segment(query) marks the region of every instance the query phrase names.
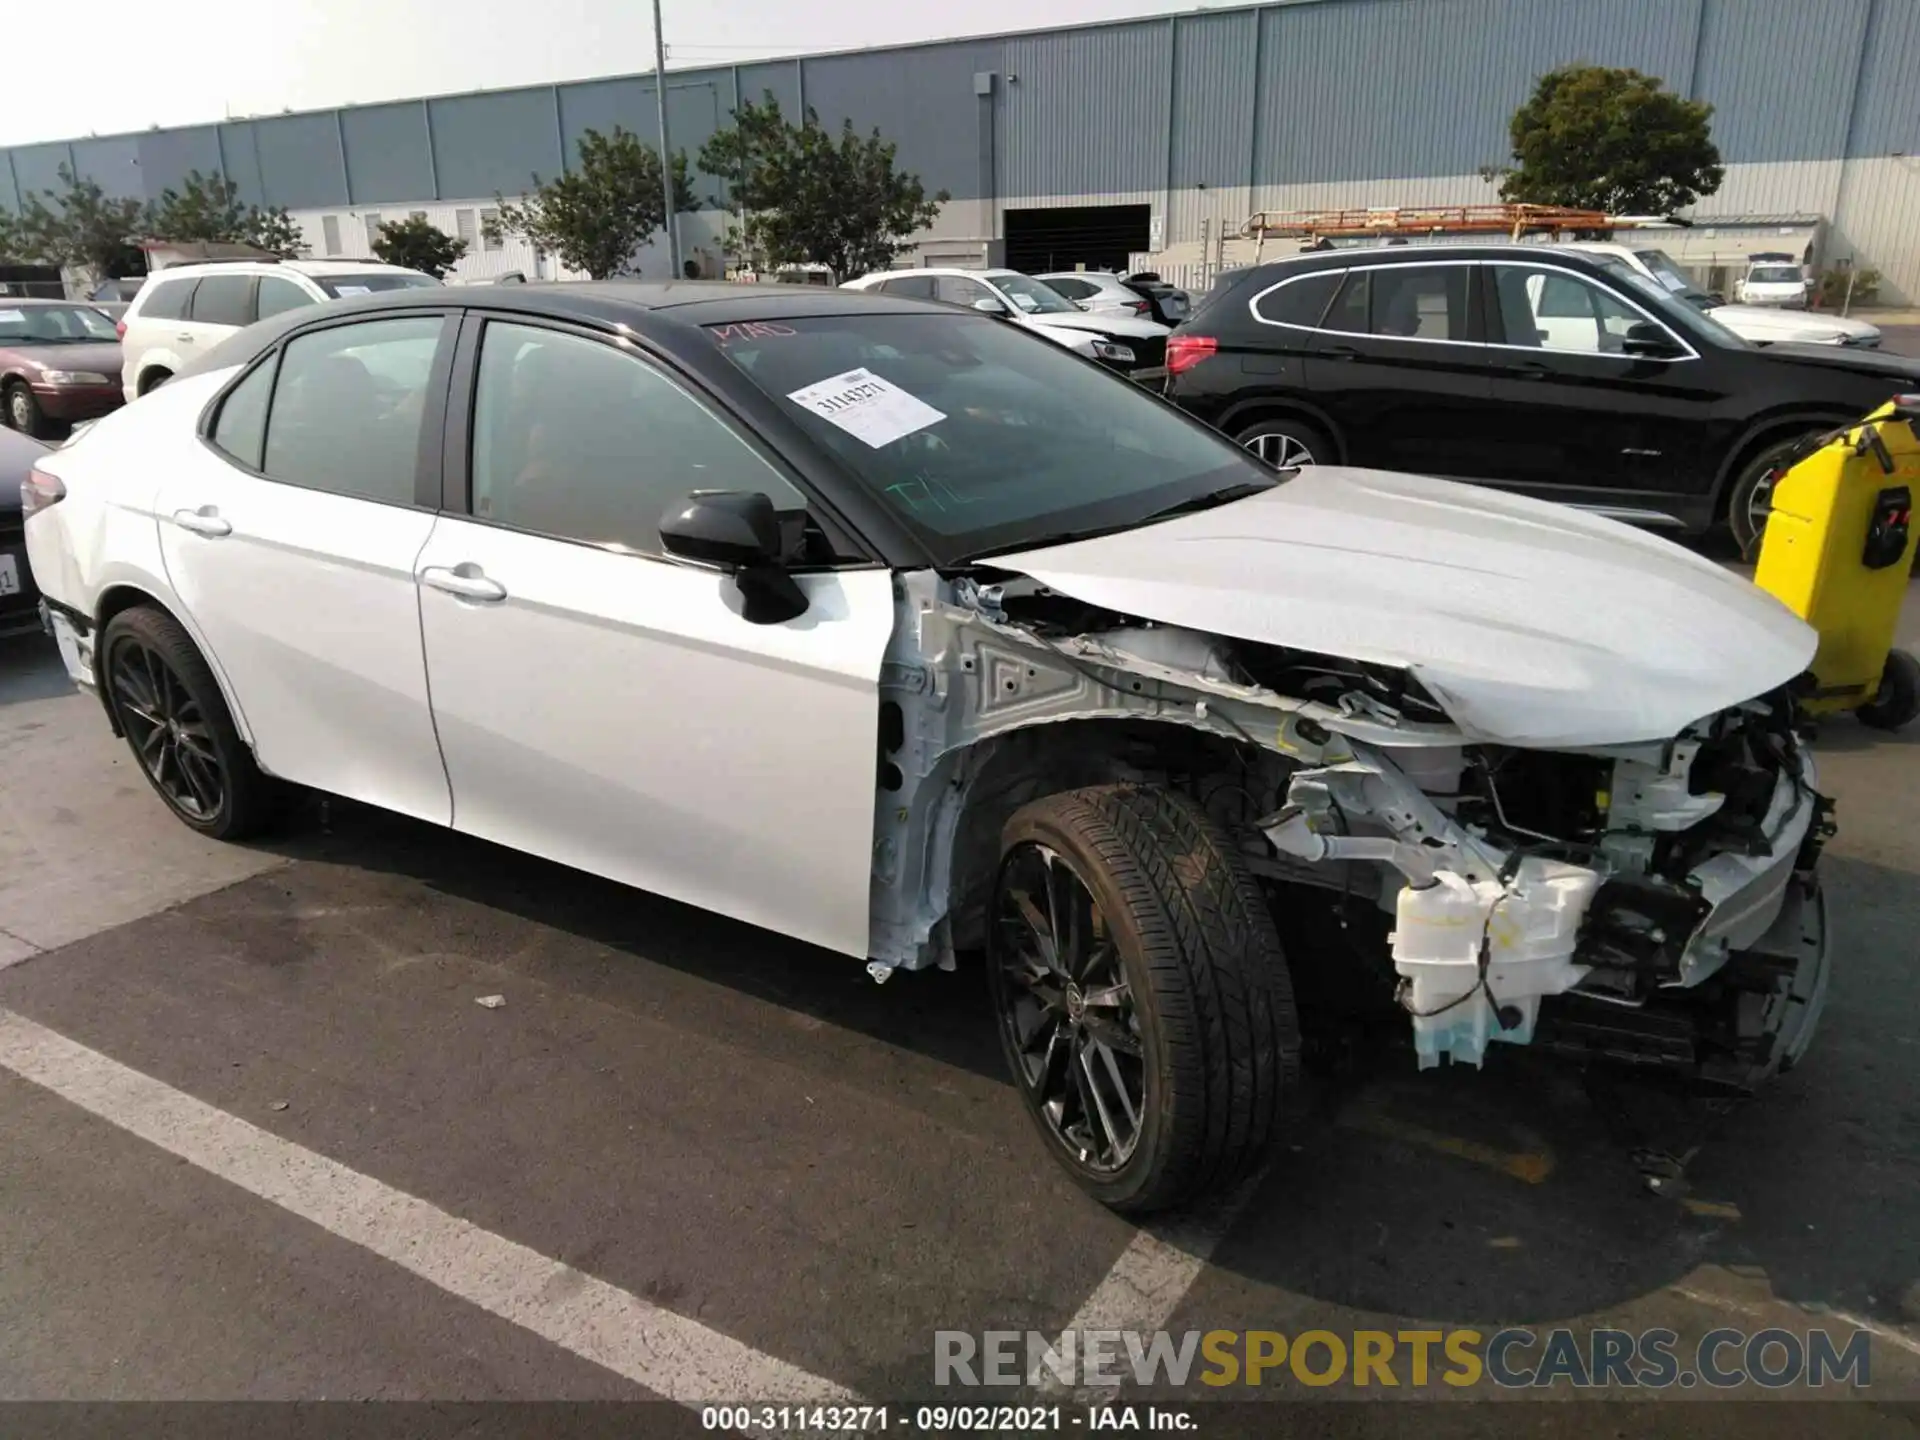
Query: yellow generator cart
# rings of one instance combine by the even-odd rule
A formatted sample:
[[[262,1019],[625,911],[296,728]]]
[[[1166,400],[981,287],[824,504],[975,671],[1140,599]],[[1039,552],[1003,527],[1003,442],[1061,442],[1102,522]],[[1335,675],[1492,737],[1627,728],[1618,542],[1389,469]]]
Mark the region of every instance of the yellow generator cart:
[[[1819,646],[1812,666],[1815,685],[1801,706],[1812,716],[1852,709],[1864,723],[1892,731],[1920,713],[1920,660],[1892,646],[1914,563],[1916,533],[1911,523],[1912,495],[1920,486],[1920,394],[1898,397],[1856,424],[1822,437],[1776,480],[1754,581],[1785,603],[1819,632]]]

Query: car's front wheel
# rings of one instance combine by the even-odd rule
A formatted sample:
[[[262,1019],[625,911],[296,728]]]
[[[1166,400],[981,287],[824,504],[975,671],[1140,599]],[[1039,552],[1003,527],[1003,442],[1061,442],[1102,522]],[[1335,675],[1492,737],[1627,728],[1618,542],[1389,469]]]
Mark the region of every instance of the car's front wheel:
[[[29,386],[18,380],[6,386],[4,400],[7,422],[15,429],[28,436],[43,437],[48,433],[48,426],[43,413]]]
[[[1308,465],[1330,463],[1336,458],[1331,441],[1315,427],[1290,418],[1280,418],[1260,422],[1242,431],[1235,437],[1238,443],[1265,463],[1277,469],[1290,469]]]
[[[1768,445],[1750,458],[1740,470],[1729,493],[1727,515],[1728,526],[1743,555],[1754,557],[1765,531],[1775,485],[1784,474],[1794,453],[1810,435],[1822,432],[1811,431],[1804,435],[1796,435]]]
[[[179,623],[157,607],[138,606],[119,613],[105,626],[99,650],[108,700],[139,765],[152,787],[179,819],[198,832],[219,839],[239,839],[260,829],[271,816],[276,789],[240,738],[209,666]]]
[[[1263,1160],[1295,1085],[1300,1041],[1290,984],[1273,919],[1239,855],[1196,803],[1175,791],[1121,784],[1048,796],[1019,810],[1005,827],[990,920],[989,965],[1002,1042],[1023,1100],[1053,1156],[1083,1188],[1104,1203],[1131,1214],[1161,1209],[1237,1180]]]

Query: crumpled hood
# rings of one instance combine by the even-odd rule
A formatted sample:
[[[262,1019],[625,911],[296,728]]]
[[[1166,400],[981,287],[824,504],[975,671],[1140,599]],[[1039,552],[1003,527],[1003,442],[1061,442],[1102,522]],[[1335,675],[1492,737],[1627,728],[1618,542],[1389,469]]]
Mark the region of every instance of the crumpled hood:
[[[1196,631],[1407,668],[1474,739],[1539,748],[1571,748],[1664,740],[1704,717],[1782,685],[1807,669],[1816,648],[1816,633],[1765,591],[1689,551],[1623,524],[1551,503],[1424,477],[1340,467],[1310,467],[1258,496],[1112,535],[998,557],[992,562],[1086,603]]]
[[[1022,316],[1028,323],[1045,328],[1058,328],[1091,331],[1118,337],[1153,338],[1168,335],[1170,327],[1149,320],[1113,314],[1076,311],[1072,313],[1041,313]]]

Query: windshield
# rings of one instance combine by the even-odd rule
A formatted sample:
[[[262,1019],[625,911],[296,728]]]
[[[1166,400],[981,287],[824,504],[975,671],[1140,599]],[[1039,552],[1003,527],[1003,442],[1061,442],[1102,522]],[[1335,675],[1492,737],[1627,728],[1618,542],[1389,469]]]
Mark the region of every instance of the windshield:
[[[1005,293],[1017,308],[1026,313],[1074,313],[1079,307],[1043,282],[1022,275],[990,276],[992,283]]]
[[[118,338],[114,322],[97,310],[83,306],[20,306],[8,308],[4,300],[0,300],[0,344],[69,344],[115,342]]]
[[[1713,304],[1710,298],[1690,289],[1676,293],[1665,284],[1654,281],[1626,261],[1614,255],[1594,255],[1594,259],[1609,276],[1629,287],[1635,298],[1654,313],[1670,318],[1676,310],[1684,317],[1688,328],[1694,331],[1703,330],[1722,345],[1733,348],[1746,348],[1747,342],[1709,314]],[[1694,309],[1682,308],[1680,301],[1690,302]]]
[[[1107,529],[1125,529],[1170,508],[1279,483],[1279,477],[1230,442],[1133,385],[1040,336],[980,315],[904,314],[845,315],[706,327],[725,355],[903,521],[941,565]]]
[[[1802,277],[1799,267],[1791,265],[1756,265],[1749,270],[1748,278],[1751,283],[1798,285],[1802,283]]]
[[[332,298],[343,298],[408,288],[426,288],[437,287],[442,283],[425,274],[411,273],[370,272],[362,274],[347,274],[313,277],[316,283]]]

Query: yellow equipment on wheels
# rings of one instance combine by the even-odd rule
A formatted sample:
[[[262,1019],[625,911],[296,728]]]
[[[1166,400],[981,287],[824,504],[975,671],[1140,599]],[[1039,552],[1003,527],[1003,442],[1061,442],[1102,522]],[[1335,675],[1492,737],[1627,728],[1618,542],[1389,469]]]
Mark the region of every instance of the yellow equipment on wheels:
[[[1820,642],[1812,667],[1815,683],[1800,708],[1811,715],[1853,710],[1864,723],[1889,730],[1903,726],[1920,713],[1920,660],[1892,645],[1913,568],[1917,533],[1911,523],[1912,495],[1920,486],[1920,395],[1899,396],[1860,421],[1821,438],[1775,482],[1754,582],[1780,599],[1817,630]]]

